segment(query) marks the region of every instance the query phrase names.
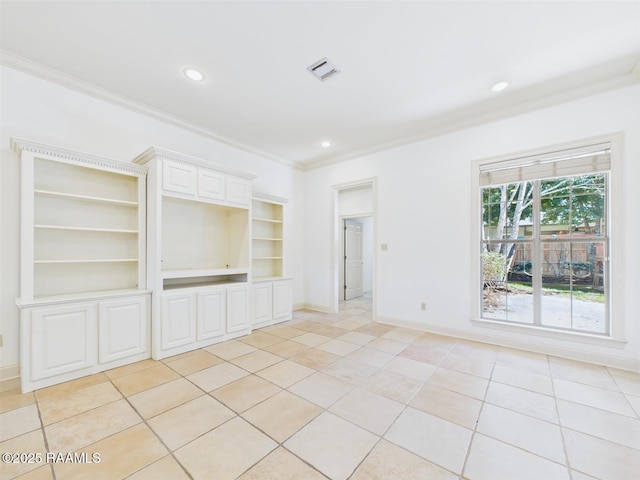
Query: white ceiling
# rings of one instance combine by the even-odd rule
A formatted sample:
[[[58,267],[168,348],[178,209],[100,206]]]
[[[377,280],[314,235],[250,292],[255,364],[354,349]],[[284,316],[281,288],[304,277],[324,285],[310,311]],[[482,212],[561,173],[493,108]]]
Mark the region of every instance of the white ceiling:
[[[2,1],[1,41],[3,63],[179,123],[269,157],[308,168],[593,93],[640,81],[640,2],[442,1],[230,1],[109,1]],[[305,69],[325,55],[342,73],[321,83]],[[196,66],[208,76],[201,84],[190,82],[181,73],[185,66]],[[491,85],[500,80],[510,81],[510,88],[498,94],[490,92]],[[324,139],[333,142],[329,149],[319,146]]]

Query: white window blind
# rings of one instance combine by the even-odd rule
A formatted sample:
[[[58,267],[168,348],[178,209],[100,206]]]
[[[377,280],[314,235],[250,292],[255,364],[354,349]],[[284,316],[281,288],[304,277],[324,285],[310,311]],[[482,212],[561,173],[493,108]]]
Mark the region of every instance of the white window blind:
[[[610,170],[610,143],[603,143],[578,148],[539,155],[480,165],[480,186],[497,185],[516,182],[596,173]]]

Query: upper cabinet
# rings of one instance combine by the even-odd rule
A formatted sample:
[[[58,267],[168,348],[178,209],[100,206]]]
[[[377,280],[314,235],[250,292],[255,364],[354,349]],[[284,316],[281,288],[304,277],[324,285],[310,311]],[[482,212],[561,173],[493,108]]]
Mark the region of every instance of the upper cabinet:
[[[188,198],[200,201],[231,205],[249,208],[251,200],[253,176],[235,173],[230,173],[229,169],[211,168],[211,164],[172,152],[167,152],[152,147],[135,160],[143,162],[153,154],[157,159],[161,154],[165,157],[170,156],[179,160],[171,160],[166,158],[162,159],[162,189],[164,195],[177,196],[184,198]]]

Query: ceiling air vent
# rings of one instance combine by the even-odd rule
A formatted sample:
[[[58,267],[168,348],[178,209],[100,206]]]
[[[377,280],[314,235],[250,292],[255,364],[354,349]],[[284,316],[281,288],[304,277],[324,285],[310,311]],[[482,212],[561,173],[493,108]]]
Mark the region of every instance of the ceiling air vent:
[[[334,65],[330,63],[326,57],[325,57],[308,67],[307,68],[310,72],[320,80],[323,81],[339,73],[340,72]]]

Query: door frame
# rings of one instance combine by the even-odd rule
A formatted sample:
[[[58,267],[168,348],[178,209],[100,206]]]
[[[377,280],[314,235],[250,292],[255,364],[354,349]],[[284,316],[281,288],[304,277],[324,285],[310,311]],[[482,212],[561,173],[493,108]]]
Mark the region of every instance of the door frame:
[[[373,249],[372,268],[372,320],[376,321],[377,315],[377,263],[378,259],[377,248],[377,224],[378,196],[377,177],[371,177],[360,180],[338,184],[332,186],[332,205],[333,217],[330,244],[330,256],[332,260],[330,266],[330,277],[332,285],[330,291],[331,297],[330,301],[331,313],[339,313],[340,289],[340,281],[339,277],[340,263],[343,259],[342,247],[343,225],[344,218],[372,217],[372,245]],[[359,187],[371,187],[372,197],[372,212],[362,212],[358,214],[341,216],[339,206],[339,195],[341,191]]]

